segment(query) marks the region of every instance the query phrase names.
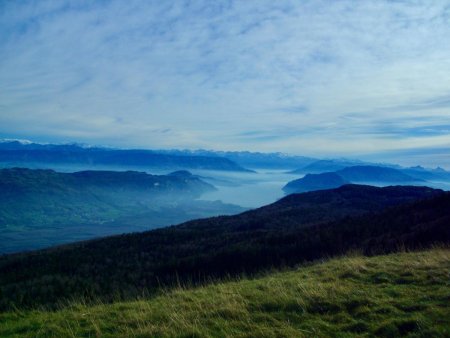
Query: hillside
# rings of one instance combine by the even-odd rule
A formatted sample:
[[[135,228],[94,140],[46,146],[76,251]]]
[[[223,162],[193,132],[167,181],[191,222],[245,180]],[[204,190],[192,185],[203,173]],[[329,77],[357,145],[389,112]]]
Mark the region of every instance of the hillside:
[[[365,337],[377,336],[384,337],[408,336],[413,337],[448,337],[450,333],[450,312],[448,286],[448,272],[450,268],[450,251],[445,248],[420,252],[400,253],[370,258],[352,255],[284,272],[272,273],[260,278],[218,283],[203,287],[165,291],[154,297],[135,301],[89,306],[79,302],[51,312],[43,310],[5,312],[0,314],[0,337],[49,337],[82,336],[113,337],[117,336],[136,337],[320,337],[330,336]]]
[[[181,156],[149,150],[144,150],[130,149],[126,150],[106,148],[84,147],[75,144],[69,145],[39,144],[25,144],[15,141],[12,142],[0,142],[0,163],[4,166],[20,166],[33,167],[38,166],[48,168],[54,165],[62,165],[83,166],[94,168],[97,166],[110,166],[126,168],[147,168],[170,169],[174,170],[179,169],[201,169],[244,172],[249,171],[234,162],[226,158],[217,156],[208,156],[192,155]]]
[[[206,279],[246,273],[251,274],[271,267],[290,266],[302,262],[340,254],[351,249],[357,249],[370,254],[395,250],[400,246],[411,248],[427,246],[437,242],[448,243],[450,239],[450,194],[424,187],[394,187],[378,188],[367,186],[348,185],[337,189],[290,195],[271,205],[234,216],[212,218],[188,222],[180,225],[143,233],[123,235],[24,254],[19,254],[0,257],[0,308],[44,304],[51,305],[63,299],[82,296],[88,299],[98,297],[106,301],[121,297],[125,299],[142,293],[144,289],[154,292],[162,285],[174,285],[181,281],[200,282]]]
[[[72,173],[59,173],[52,170],[33,170],[21,168],[0,169],[0,253],[28,250],[95,237],[149,229],[197,218],[244,211],[243,209],[214,202],[196,201],[203,193],[214,190],[214,187],[188,172],[169,175],[151,175],[141,172],[88,171]],[[129,224],[132,217],[133,223]]]

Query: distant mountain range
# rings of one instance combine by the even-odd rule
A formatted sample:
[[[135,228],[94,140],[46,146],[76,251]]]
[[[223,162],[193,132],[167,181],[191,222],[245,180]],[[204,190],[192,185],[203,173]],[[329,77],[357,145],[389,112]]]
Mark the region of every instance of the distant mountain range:
[[[193,155],[178,155],[147,150],[138,150],[134,149],[126,150],[106,148],[90,147],[86,147],[75,144],[63,145],[47,144],[25,143],[17,141],[8,141],[6,142],[0,142],[0,163],[4,166],[18,166],[35,167],[40,164],[49,166],[52,165],[61,165],[88,166],[94,168],[97,166],[113,166],[127,168],[136,168],[179,169],[199,169],[246,172],[249,171],[231,160],[223,157],[215,156]]]
[[[254,169],[283,169],[287,170],[295,168],[304,167],[318,160],[310,157],[290,155],[279,153],[266,153],[243,151],[220,151],[198,150],[191,151],[189,150],[161,150],[162,153],[165,153],[182,156],[217,156],[226,158],[244,167]]]
[[[61,173],[50,170],[34,170],[22,168],[0,169],[0,253],[28,250],[82,239],[160,227],[196,218],[224,214],[233,214],[245,210],[239,207],[216,202],[198,201],[198,197],[207,192],[215,190],[213,186],[186,171],[181,171],[166,175],[152,175],[141,172],[93,171],[86,171],[71,173]]]
[[[438,243],[449,244],[450,237],[450,193],[424,187],[393,187],[379,188],[367,186],[347,185],[337,189],[290,195],[273,204],[235,216],[219,217],[193,221],[176,226],[140,233],[93,240],[30,253],[0,256],[0,309],[41,305],[55,305],[67,299],[92,299],[106,301],[136,297],[144,292],[155,292],[161,287],[175,286],[184,283],[194,284],[243,273],[252,274],[272,268],[290,266],[355,250],[370,254],[394,251],[401,247],[410,249],[426,247]]]
[[[327,172],[315,174],[307,174],[303,177],[289,182],[282,189],[287,193],[296,193],[319,190],[336,188],[345,184],[352,183],[361,183],[378,185],[401,184],[424,185],[429,184],[428,180],[437,181],[441,180],[446,181],[450,181],[450,173],[442,169],[428,170],[421,167],[409,168],[397,168],[369,165],[357,165],[348,167],[331,172]]]
[[[356,160],[340,159],[327,159],[323,160],[315,160],[305,166],[296,169],[289,172],[295,174],[313,174],[338,171],[349,167],[364,166],[380,167],[396,169],[408,175],[418,179],[429,180],[437,180],[441,179],[446,180],[450,180],[450,172],[438,167],[434,169],[425,168],[421,166],[406,168],[394,164],[384,163],[373,163]]]
[[[417,179],[428,181],[450,181],[450,172],[447,171],[439,167],[434,169],[427,169],[420,166],[415,166],[417,167],[403,168],[402,167],[401,171],[406,174]]]
[[[265,153],[242,151],[180,150],[124,150],[109,148],[93,147],[77,144],[42,144],[25,141],[13,140],[0,141],[0,163],[11,162],[17,165],[28,163],[87,164],[92,166],[107,165],[136,167],[136,166],[179,169],[204,169],[234,171],[247,171],[243,168],[260,169],[258,168],[291,170],[295,168],[303,167],[318,160],[310,157],[289,155],[281,153]]]
[[[384,163],[373,163],[350,159],[319,159],[303,156],[290,155],[282,153],[266,153],[242,151],[181,150],[162,150],[120,149],[88,146],[80,144],[43,144],[20,140],[0,140],[0,167],[13,167],[46,168],[59,169],[65,166],[70,169],[72,167],[82,170],[90,169],[119,170],[129,169],[134,170],[156,169],[171,170],[184,170],[195,169],[246,172],[252,172],[252,169],[263,169],[286,170],[293,174],[312,174],[337,171],[348,167],[359,166],[373,166],[397,169],[408,175],[417,179],[428,180],[450,180],[450,173],[441,168],[427,169],[419,166],[410,168],[403,168],[399,165]]]

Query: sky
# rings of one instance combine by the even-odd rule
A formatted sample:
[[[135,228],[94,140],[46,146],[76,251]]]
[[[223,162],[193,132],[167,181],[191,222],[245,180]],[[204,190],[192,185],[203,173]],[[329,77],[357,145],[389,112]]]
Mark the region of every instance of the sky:
[[[450,0],[393,0],[199,1],[166,0],[162,1],[45,1],[0,1],[0,137],[27,139],[44,142],[77,142],[126,148],[244,150],[288,153],[321,157],[353,157],[394,160],[400,163],[450,166]]]

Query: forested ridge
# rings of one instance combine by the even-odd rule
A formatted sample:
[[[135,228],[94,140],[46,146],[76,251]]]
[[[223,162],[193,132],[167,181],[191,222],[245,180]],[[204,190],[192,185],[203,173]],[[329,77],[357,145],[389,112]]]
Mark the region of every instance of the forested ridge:
[[[359,250],[367,254],[372,254],[393,251],[400,246],[408,248],[425,247],[435,243],[449,243],[450,193],[423,187],[396,187],[378,188],[366,186],[349,185],[334,190],[314,192],[289,196],[271,205],[235,216],[215,217],[186,223],[168,228],[89,241],[23,254],[7,255],[0,258],[0,289],[1,309],[17,306],[53,305],[60,301],[79,297],[100,298],[105,301],[133,297],[144,292],[155,292],[161,286],[168,286],[180,283],[201,283],[215,278],[254,273],[276,267],[291,266],[304,262],[343,253],[349,250]]]

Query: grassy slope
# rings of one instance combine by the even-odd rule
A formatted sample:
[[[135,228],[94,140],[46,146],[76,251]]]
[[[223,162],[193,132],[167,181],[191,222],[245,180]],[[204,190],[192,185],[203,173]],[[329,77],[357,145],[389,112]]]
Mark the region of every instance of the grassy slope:
[[[252,337],[315,336],[370,336],[374,334],[389,337],[408,335],[415,337],[450,337],[450,286],[448,273],[450,269],[450,249],[435,249],[422,252],[394,254],[369,258],[354,256],[340,258],[286,272],[277,272],[254,280],[243,279],[237,282],[225,282],[193,289],[180,289],[164,293],[151,299],[90,306],[76,303],[55,312],[48,312],[43,310],[6,312],[0,315],[0,336],[17,337],[114,336],[138,337],[169,336],[187,337],[230,336]]]

